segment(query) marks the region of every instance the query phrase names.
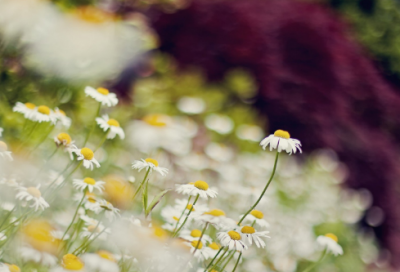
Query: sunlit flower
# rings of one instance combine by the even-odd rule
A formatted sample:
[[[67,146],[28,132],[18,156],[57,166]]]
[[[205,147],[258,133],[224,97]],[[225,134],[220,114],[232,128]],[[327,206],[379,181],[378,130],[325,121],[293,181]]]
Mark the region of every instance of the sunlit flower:
[[[121,139],[125,139],[125,134],[123,129],[121,128],[119,123],[117,120],[108,118],[108,115],[104,115],[101,117],[97,117],[96,120],[97,124],[102,128],[104,132],[108,131],[107,138],[108,139],[113,139],[118,135]]]
[[[270,238],[270,237],[266,235],[270,232],[268,231],[257,232],[253,227],[249,226],[245,226],[240,229],[240,232],[243,238],[243,240],[247,241],[247,243],[251,245],[253,240],[257,247],[261,247],[263,248],[265,247],[265,243],[261,238],[261,237]]]
[[[219,251],[221,247],[217,243],[213,242],[211,243],[204,249],[206,252],[205,254],[209,255],[208,256],[208,258],[213,258]]]
[[[69,134],[65,133],[59,133],[58,135],[54,137],[54,140],[57,146],[62,146],[64,147],[64,151],[69,153],[71,161],[73,158],[73,156],[74,150],[78,149],[72,140]]]
[[[199,240],[202,233],[201,230],[197,229],[192,229],[194,230],[182,230],[181,233],[179,237],[190,242],[194,241],[195,240]],[[210,242],[212,241],[211,237],[206,234],[204,234],[202,238],[201,242]]]
[[[53,110],[52,110],[47,106],[43,105],[36,107],[33,114],[32,115],[32,120],[40,123],[45,122],[50,122],[54,125],[56,124],[57,120],[57,118]]]
[[[79,271],[81,272],[86,271],[84,262],[78,257],[74,255],[69,253],[69,254],[64,255],[61,262],[61,267],[54,268],[51,270],[49,271],[54,272],[64,272]]]
[[[209,258],[208,254],[207,254],[208,252],[205,247],[203,242],[198,240],[194,240],[189,243],[184,243],[190,247],[190,252],[197,258],[199,262],[201,262]]]
[[[336,235],[329,233],[323,236],[318,236],[317,239],[317,243],[322,247],[336,256],[338,255],[342,255],[343,254],[343,250],[341,246],[338,243],[338,239]]]
[[[120,215],[119,213],[119,209],[115,208],[111,203],[105,200],[100,200],[99,203],[100,207],[104,210],[106,218],[107,218],[111,221],[113,220]]]
[[[262,228],[269,227],[269,223],[264,219],[264,215],[261,211],[257,210],[253,210],[244,218],[244,222],[249,222],[251,225],[253,222]],[[240,219],[242,216],[244,215],[240,215]]]
[[[96,212],[94,213],[99,213],[101,210],[98,200],[94,193],[88,192],[88,190],[85,194],[84,206],[85,210],[90,210]],[[82,194],[78,194],[75,199],[78,201],[80,201],[82,197]]]
[[[105,182],[101,181],[97,181],[92,178],[88,177],[84,178],[86,179],[74,179],[73,184],[76,189],[83,191],[87,188],[89,192],[93,192],[94,189],[97,189],[99,192],[100,193],[104,190],[104,186]]]
[[[36,105],[28,102],[29,103],[25,103],[17,102],[13,109],[14,112],[22,113],[26,119],[32,120],[33,122],[33,116],[35,113]]]
[[[88,169],[93,170],[94,166],[92,165],[95,165],[98,169],[100,166],[100,165],[96,159],[94,158],[94,154],[92,150],[86,147],[85,147],[81,149],[76,149],[73,151],[77,156],[77,160],[83,160],[83,166]]]
[[[8,147],[6,143],[2,141],[0,141],[0,156],[3,158],[5,158],[11,161],[13,160],[12,156],[10,155],[12,154],[9,150],[8,152]]]
[[[291,138],[290,139],[290,134],[286,131],[281,130],[277,130],[274,134],[272,134],[265,138],[259,143],[263,147],[264,151],[269,144],[270,146],[270,151],[272,151],[272,149],[277,149],[278,152],[285,151],[289,154],[296,153],[298,149],[300,153],[302,152],[301,148],[301,144],[299,140]]]
[[[247,249],[248,248],[242,240],[241,234],[233,230],[226,232],[221,232],[217,233],[217,238],[222,242],[220,243],[224,246],[228,246],[229,250],[236,250],[242,252],[242,251]]]
[[[54,113],[57,119],[58,120],[59,120],[64,127],[69,128],[71,125],[71,118],[67,117],[65,112],[63,110],[56,108],[55,107]]]
[[[159,164],[157,160],[150,158],[146,158],[148,159],[143,159],[134,161],[132,165],[133,170],[134,169],[137,169],[138,171],[139,172],[144,169],[148,170],[149,168],[151,173],[153,170],[159,173],[163,176],[164,176],[168,173],[168,169],[167,168],[159,167]]]
[[[176,191],[179,193],[186,195],[190,195],[195,196],[200,195],[201,198],[205,198],[206,199],[209,197],[213,198],[216,197],[218,193],[214,190],[210,189],[208,184],[204,181],[199,180],[195,182],[187,184],[180,185],[176,185]]]
[[[114,106],[118,104],[118,99],[114,93],[110,93],[107,89],[101,87],[96,89],[92,87],[88,86],[85,88],[85,92],[86,96],[89,96],[93,98],[104,106],[108,106],[109,107]]]
[[[111,253],[105,250],[101,250],[96,253],[88,253],[83,255],[82,258],[88,271],[107,272],[120,272],[115,256]]]
[[[39,209],[43,210],[49,207],[49,205],[41,195],[41,193],[39,189],[40,185],[36,186],[38,187],[30,187],[26,188],[24,187],[20,187],[18,188],[19,192],[17,193],[16,198],[22,201],[32,202],[30,207],[34,207],[36,212]]]

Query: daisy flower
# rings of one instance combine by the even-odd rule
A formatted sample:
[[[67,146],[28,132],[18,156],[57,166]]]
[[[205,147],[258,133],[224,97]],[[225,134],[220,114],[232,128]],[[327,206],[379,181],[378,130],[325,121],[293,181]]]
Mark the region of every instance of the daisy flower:
[[[74,140],[73,142],[69,134],[65,133],[59,133],[55,138],[54,136],[54,140],[57,146],[62,146],[64,147],[64,151],[69,153],[71,161],[73,158],[74,149],[75,151],[77,148],[75,144],[74,146]]]
[[[337,236],[331,233],[329,233],[323,236],[318,236],[317,239],[317,243],[324,248],[329,252],[330,252],[336,256],[338,255],[342,255],[343,254],[343,250],[341,246],[338,244],[338,240]]]
[[[94,154],[92,150],[86,147],[85,147],[81,149],[76,149],[72,151],[78,156],[77,159],[78,160],[83,160],[83,166],[88,169],[93,170],[94,166],[92,165],[95,165],[98,169],[100,166],[100,165],[98,161],[94,158]]]
[[[213,242],[209,244],[204,250],[208,256],[208,258],[212,258],[218,253],[220,248],[222,248],[217,243]]]
[[[265,243],[260,237],[270,238],[270,237],[266,235],[270,232],[268,231],[257,232],[253,227],[249,226],[245,226],[241,228],[240,232],[244,240],[246,241],[251,245],[254,239],[254,242],[258,248],[260,247],[264,248],[265,247]]]
[[[254,222],[259,226],[263,228],[269,227],[269,223],[264,219],[264,215],[261,211],[257,210],[252,210],[244,219],[245,222],[248,222],[252,224]],[[244,215],[240,215],[240,218],[244,217],[242,216]]]
[[[217,233],[217,238],[222,242],[220,243],[224,246],[228,246],[229,250],[236,250],[241,252],[244,250],[248,249],[247,245],[243,242],[240,233],[237,232],[233,230],[226,232],[221,232]]]
[[[101,117],[97,117],[96,120],[97,124],[102,128],[104,132],[108,131],[107,138],[108,139],[113,139],[118,135],[121,139],[125,139],[125,134],[123,129],[121,128],[119,123],[117,120],[108,118],[108,115],[104,115]]]
[[[104,250],[101,250],[95,253],[87,253],[82,256],[82,259],[84,262],[88,271],[107,272],[120,272],[116,259],[113,254],[109,252]]]
[[[52,110],[48,107],[44,105],[43,105],[36,107],[32,115],[32,120],[40,123],[45,122],[50,122],[54,125],[56,124],[57,120],[57,118],[53,110]]]
[[[213,198],[217,196],[218,193],[215,190],[209,189],[209,185],[204,181],[198,180],[197,182],[181,185],[176,185],[176,191],[185,195],[190,195],[195,196],[200,195],[200,197],[206,199],[209,197]]]
[[[132,165],[133,170],[134,169],[137,169],[138,171],[139,172],[144,169],[148,170],[149,168],[151,173],[153,170],[159,173],[163,176],[164,176],[168,173],[168,169],[167,168],[159,167],[159,164],[157,160],[150,158],[146,158],[148,159],[143,159],[134,161]]]
[[[32,262],[44,265],[45,266],[53,266],[57,263],[57,259],[58,258],[53,255],[43,251],[40,251],[29,246],[25,245],[26,246],[19,247],[18,250],[22,259],[26,262]]]
[[[11,155],[11,153],[12,152],[8,151],[8,147],[6,143],[2,141],[0,141],[0,156],[9,160],[12,161],[13,159]]]
[[[227,218],[225,212],[219,209],[212,209],[194,218],[196,221],[200,221],[204,223],[208,223],[207,222],[211,224],[218,229],[229,229],[233,228],[236,224],[236,223],[233,219],[229,218]]]
[[[13,107],[13,111],[16,112],[23,114],[26,119],[33,121],[33,116],[35,112],[36,106],[35,104],[31,103],[25,103],[17,102],[15,106]]]
[[[184,243],[190,247],[190,252],[197,258],[199,262],[201,262],[209,258],[208,251],[204,249],[206,249],[207,248],[203,246],[203,242],[196,240],[194,240],[189,243]],[[196,249],[197,246],[197,251]]]
[[[18,266],[14,264],[10,264],[0,263],[0,272],[21,272],[21,270]]]
[[[83,191],[87,188],[90,193],[92,193],[94,189],[96,189],[101,193],[103,189],[104,191],[104,186],[102,186],[106,183],[102,181],[95,181],[93,178],[87,177],[84,179],[74,179],[73,184],[76,189]]]
[[[100,199],[99,204],[102,209],[104,209],[106,218],[107,218],[111,221],[115,219],[115,218],[119,216],[119,209],[115,208],[111,203],[105,200],[101,200]]]
[[[104,106],[108,106],[109,107],[114,106],[118,104],[118,99],[114,93],[110,93],[109,90],[100,87],[100,88],[95,89],[92,87],[88,86],[85,88],[85,92],[86,96],[89,96],[93,98]]]
[[[65,112],[63,110],[56,108],[55,108],[54,112],[55,116],[61,123],[64,127],[69,128],[71,125],[71,118],[67,117]]]
[[[17,193],[16,198],[22,201],[24,200],[25,201],[30,202],[33,204],[29,207],[34,207],[36,212],[39,209],[43,210],[49,207],[49,205],[41,195],[41,193],[39,189],[40,185],[36,186],[38,187],[30,187],[26,188],[24,187],[20,187],[18,188],[19,192]]]
[[[192,229],[194,230],[182,230],[181,235],[180,233],[179,237],[190,242],[194,241],[195,240],[199,240],[199,237],[200,239],[202,233],[201,230],[197,229]],[[211,243],[212,240],[211,237],[205,234],[204,234],[202,238],[201,242],[207,242]]]
[[[301,144],[299,140],[291,138],[290,139],[290,134],[286,131],[281,130],[277,130],[274,134],[272,134],[265,138],[259,143],[263,147],[264,151],[269,144],[270,146],[270,151],[272,151],[272,149],[277,149],[278,152],[285,151],[290,155],[291,155],[293,151],[295,154],[298,149],[300,153],[302,152],[301,148]]]
[[[63,256],[61,263],[61,267],[57,267],[50,270],[50,272],[62,272],[79,271],[81,272],[86,271],[84,262],[78,257],[72,254],[67,254]]]
[[[91,238],[89,239],[94,239],[98,234],[99,236],[98,238],[103,240],[107,238],[107,234],[110,233],[110,230],[105,228],[106,227],[102,224],[97,222],[98,223],[94,224],[88,225],[82,228],[81,235],[82,238],[89,237]]]

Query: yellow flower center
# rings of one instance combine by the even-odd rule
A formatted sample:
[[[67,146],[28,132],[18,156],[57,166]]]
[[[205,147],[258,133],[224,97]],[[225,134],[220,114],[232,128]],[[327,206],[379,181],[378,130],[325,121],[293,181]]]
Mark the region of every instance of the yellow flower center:
[[[8,264],[7,265],[8,267],[10,272],[21,272],[21,270],[17,265],[13,264],[12,265]]]
[[[264,215],[261,211],[257,210],[253,210],[249,213],[258,219],[263,219]]]
[[[154,235],[158,238],[162,240],[167,237],[167,234],[162,228],[158,227],[154,227]]]
[[[83,180],[84,182],[85,183],[91,185],[95,185],[96,183],[96,181],[92,178],[88,177]]]
[[[232,230],[233,231],[229,231],[228,234],[232,240],[239,240],[241,239],[241,235],[237,232]]]
[[[66,116],[66,114],[63,110],[59,109],[58,110],[58,111],[61,115]]]
[[[193,237],[200,237],[202,233],[200,230],[196,229],[192,230],[190,235]]]
[[[186,208],[187,210],[191,210],[192,208],[192,211],[196,211],[195,210],[192,204],[188,204]]]
[[[97,225],[90,225],[87,227],[88,231],[93,233],[94,232],[98,232],[99,230],[97,227]]]
[[[108,95],[109,94],[109,90],[101,87],[99,88],[97,88],[97,92],[103,95]]]
[[[149,124],[150,125],[158,127],[162,127],[166,126],[166,123],[162,121],[162,120],[164,116],[163,115],[155,114],[151,114],[153,115],[148,115],[143,118],[143,121]]]
[[[288,139],[290,138],[290,134],[286,131],[282,130],[276,130],[274,134],[274,136],[282,138]]]
[[[173,216],[173,218],[175,221],[179,221],[179,218],[175,216]]]
[[[84,263],[76,256],[72,254],[67,254],[63,256],[62,261],[62,265],[65,269],[72,270],[80,270],[84,268]]]
[[[149,163],[151,163],[157,167],[159,166],[159,164],[157,160],[150,158],[146,158],[145,161]]]
[[[203,245],[201,241],[200,241],[195,240],[191,242],[191,245],[195,248],[202,249]]]
[[[201,190],[205,190],[204,191],[208,190],[209,186],[205,181],[203,181],[199,180],[195,182],[194,185],[197,188]]]
[[[241,230],[241,232],[247,234],[251,234],[255,233],[255,229],[253,227],[249,226],[244,226]]]
[[[104,250],[101,250],[96,253],[101,257],[101,258],[106,259],[113,262],[117,262],[116,261],[112,253],[109,252]]]
[[[96,202],[96,198],[94,194],[89,192],[86,192],[86,196],[88,201],[92,203],[95,203]]]
[[[61,133],[57,135],[57,139],[61,142],[67,144],[67,145],[70,144],[72,140],[69,134],[65,133]]]
[[[25,106],[30,109],[33,109],[37,106],[35,104],[31,103],[27,102],[29,103],[25,103]]]
[[[33,196],[37,198],[40,198],[41,197],[41,193],[37,188],[33,187],[28,187],[27,190],[28,193]]]
[[[43,114],[48,115],[50,114],[50,108],[46,106],[42,105],[38,107],[38,112]]]
[[[86,147],[85,147],[80,150],[82,151],[80,151],[83,156],[85,160],[92,160],[94,156],[94,154],[92,150]]]
[[[108,125],[116,127],[120,127],[120,125],[118,121],[114,119],[109,119],[107,122]]]
[[[6,143],[2,141],[0,141],[0,152],[4,152],[8,150],[8,147]]]
[[[335,235],[331,233],[329,233],[324,236],[330,238],[336,242],[338,242],[338,237]]]
[[[217,243],[213,242],[207,246],[214,250],[219,250],[220,248],[220,247]]]
[[[203,213],[206,214],[211,215],[216,217],[221,216],[225,216],[225,214],[222,210],[218,209],[216,209]]]

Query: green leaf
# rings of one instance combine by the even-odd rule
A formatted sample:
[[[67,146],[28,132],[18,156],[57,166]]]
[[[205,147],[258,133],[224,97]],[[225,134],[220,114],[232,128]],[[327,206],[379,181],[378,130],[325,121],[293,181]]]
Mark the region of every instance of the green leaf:
[[[149,180],[145,181],[144,189],[143,191],[142,198],[144,210],[145,211],[147,210],[148,198],[148,181]]]
[[[149,209],[145,209],[145,216],[147,217],[149,214],[161,200],[166,194],[167,192],[171,190],[172,189],[168,189],[166,190],[165,190],[156,195],[150,204],[148,208]]]

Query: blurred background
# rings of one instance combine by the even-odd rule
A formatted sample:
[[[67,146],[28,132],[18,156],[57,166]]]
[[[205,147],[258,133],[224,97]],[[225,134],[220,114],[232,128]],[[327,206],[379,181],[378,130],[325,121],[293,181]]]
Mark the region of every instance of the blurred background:
[[[122,105],[117,110],[117,115],[131,132],[128,142],[145,154],[156,148],[162,150],[178,164],[193,162],[191,169],[213,169],[204,161],[203,156],[231,167],[244,161],[234,162],[239,153],[250,157],[260,150],[257,144],[262,138],[278,129],[283,129],[302,142],[304,153],[287,170],[288,183],[281,183],[278,191],[282,206],[290,210],[283,221],[271,217],[270,224],[290,224],[289,215],[305,216],[300,209],[295,209],[303,199],[295,192],[300,184],[312,187],[318,195],[327,176],[334,179],[324,189],[324,194],[334,193],[343,207],[333,218],[323,217],[307,226],[316,234],[335,228],[343,242],[346,254],[325,264],[320,271],[400,271],[400,3],[396,0],[129,0],[0,0],[0,125],[10,131],[9,140],[17,145],[22,120],[11,111],[17,101],[41,103],[61,108],[75,120],[75,132],[85,128],[83,124],[92,117],[90,105],[85,104],[83,89],[86,85],[106,87],[117,94]],[[180,139],[154,133],[152,140],[160,144],[141,142],[143,126],[139,121],[149,114],[187,118],[178,120],[183,129]],[[305,254],[300,247],[296,252],[288,252],[293,244],[273,240],[279,252],[268,253],[271,271],[303,271]],[[323,179],[311,171],[312,181],[308,178],[309,168],[327,170]],[[333,208],[314,201],[327,213]],[[217,186],[230,187],[226,180]],[[262,271],[249,265],[249,271]],[[297,169],[302,169],[296,181]],[[284,167],[280,174],[285,176]]]

